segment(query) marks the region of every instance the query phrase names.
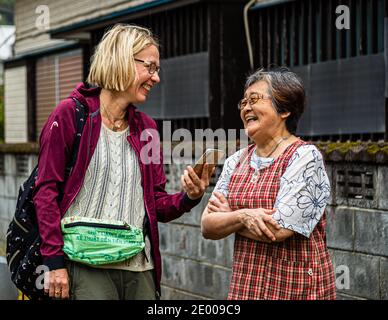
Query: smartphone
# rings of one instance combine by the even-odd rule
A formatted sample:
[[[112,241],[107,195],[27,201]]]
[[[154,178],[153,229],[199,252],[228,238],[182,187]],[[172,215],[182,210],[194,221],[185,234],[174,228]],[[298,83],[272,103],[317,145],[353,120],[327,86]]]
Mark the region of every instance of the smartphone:
[[[206,150],[203,154],[195,164],[193,168],[198,177],[201,177],[203,168],[203,165],[206,163],[210,165],[209,168],[209,172],[211,172],[215,166],[219,164],[221,160],[225,155],[225,152],[221,150],[217,149],[206,149]]]

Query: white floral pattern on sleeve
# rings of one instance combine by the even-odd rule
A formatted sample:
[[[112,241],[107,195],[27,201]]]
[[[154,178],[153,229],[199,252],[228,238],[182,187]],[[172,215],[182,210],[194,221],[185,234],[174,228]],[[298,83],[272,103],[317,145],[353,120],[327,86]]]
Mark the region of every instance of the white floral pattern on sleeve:
[[[243,150],[241,149],[226,159],[223,168],[222,172],[219,178],[213,191],[213,192],[216,191],[222,193],[227,199],[228,195],[228,192],[230,180],[233,172],[241,156]]]
[[[330,183],[326,173],[322,157],[320,153],[314,145],[305,145],[298,148],[292,157],[285,172],[281,178],[279,192],[274,206],[277,210],[272,217],[284,228],[290,229],[307,237],[309,237],[322,216],[330,196]]]

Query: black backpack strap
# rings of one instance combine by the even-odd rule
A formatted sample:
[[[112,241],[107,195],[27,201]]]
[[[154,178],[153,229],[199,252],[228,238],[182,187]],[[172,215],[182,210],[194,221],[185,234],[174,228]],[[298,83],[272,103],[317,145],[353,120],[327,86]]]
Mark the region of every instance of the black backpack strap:
[[[70,161],[66,167],[65,174],[66,178],[69,177],[75,164],[77,159],[78,151],[81,139],[82,132],[85,124],[86,118],[86,110],[85,105],[81,104],[79,100],[73,97],[72,98],[76,104],[75,108],[76,108],[75,116],[76,118],[76,134],[72,150],[72,155]]]

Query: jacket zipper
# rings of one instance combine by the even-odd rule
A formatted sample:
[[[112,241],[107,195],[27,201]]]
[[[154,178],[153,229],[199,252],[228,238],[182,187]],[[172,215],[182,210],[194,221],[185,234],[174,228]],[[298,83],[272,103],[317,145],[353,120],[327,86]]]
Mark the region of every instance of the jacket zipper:
[[[16,223],[18,227],[22,229],[25,233],[28,233],[28,231],[25,227],[24,228],[18,220],[17,222],[17,220],[14,216],[14,219],[13,219],[15,223]]]
[[[74,223],[69,223],[64,225],[64,228],[68,228],[80,226],[90,227],[99,228],[113,229],[122,230],[131,230],[131,227],[128,225],[120,225],[108,224],[104,224],[88,222],[72,222]]]
[[[92,132],[93,124],[92,117],[92,113],[89,115],[90,119],[90,126],[91,126],[90,128],[88,140],[88,148],[87,159],[89,159],[90,153],[90,145]]]

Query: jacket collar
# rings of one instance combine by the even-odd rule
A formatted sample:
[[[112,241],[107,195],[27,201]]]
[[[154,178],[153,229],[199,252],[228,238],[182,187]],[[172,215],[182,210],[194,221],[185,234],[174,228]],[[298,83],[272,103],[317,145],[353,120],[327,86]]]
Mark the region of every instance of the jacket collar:
[[[101,91],[100,87],[93,86],[86,82],[80,82],[76,87],[70,95],[69,97],[73,97],[79,100],[88,110],[89,114],[97,115],[100,108],[100,104],[99,97]],[[138,112],[137,107],[132,104],[128,105],[128,122],[132,133],[133,131],[139,131],[138,124],[139,123],[137,114]]]

